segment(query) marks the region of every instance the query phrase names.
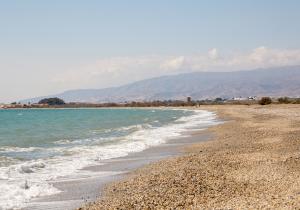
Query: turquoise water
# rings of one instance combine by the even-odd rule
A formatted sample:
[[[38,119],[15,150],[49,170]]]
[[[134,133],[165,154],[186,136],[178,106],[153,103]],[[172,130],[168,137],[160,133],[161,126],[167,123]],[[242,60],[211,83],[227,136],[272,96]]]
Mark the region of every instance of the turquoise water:
[[[139,128],[133,126],[160,126],[174,121],[180,117],[190,115],[190,112],[174,110],[153,110],[131,109],[49,109],[45,110],[39,109],[21,109],[19,110],[0,110],[0,154],[20,158],[40,158],[44,156],[59,155],[54,153],[50,154],[38,152],[34,153],[31,151],[26,154],[26,152],[1,152],[1,148],[16,147],[26,148],[33,147],[50,148],[59,146],[62,141],[66,145],[74,146],[74,144],[100,144],[108,141],[113,137],[119,137],[126,136]]]
[[[216,123],[214,114],[206,111],[200,111],[164,109],[16,109],[12,110],[0,110],[0,208],[21,208],[34,197],[53,194],[59,192],[48,182],[64,177],[74,177],[82,175],[84,167],[101,163],[101,160],[125,156],[132,152],[138,152],[165,142],[183,135],[186,130],[203,128]]]

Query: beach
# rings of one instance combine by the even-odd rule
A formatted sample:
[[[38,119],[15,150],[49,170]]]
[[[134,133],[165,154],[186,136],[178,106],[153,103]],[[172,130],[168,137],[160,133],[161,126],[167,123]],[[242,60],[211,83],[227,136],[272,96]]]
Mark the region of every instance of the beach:
[[[132,108],[114,109],[110,108],[100,109],[22,109],[0,110],[0,116],[7,124],[0,124],[0,209],[75,209],[90,201],[94,201],[102,195],[101,191],[106,184],[123,178],[127,173],[150,163],[170,157],[178,156],[183,150],[184,146],[212,138],[207,135],[194,133],[219,123],[214,113],[209,111],[185,109],[161,108],[144,109]]]
[[[249,106],[229,105],[201,106],[200,109],[216,112],[220,119],[224,120],[224,123],[193,134],[202,135],[209,133],[213,135],[209,141],[202,142],[184,146],[185,153],[179,156],[166,158],[137,169],[127,175],[120,181],[114,182],[108,185],[99,199],[80,208],[85,210],[108,209],[300,209],[300,105],[270,105],[266,106],[254,105]]]
[[[253,0],[243,1],[158,1],[19,1],[0,1],[0,105],[0,210],[192,210],[267,209],[300,210],[300,0],[270,1]]]
[[[182,148],[185,146],[192,145],[197,142],[206,141],[211,138],[211,134],[196,134],[189,137],[182,137],[177,139],[173,139],[164,144],[147,149],[141,152],[132,153],[125,157],[115,158],[103,161],[98,165],[87,167],[81,170],[95,175],[91,176],[86,176],[81,178],[61,180],[52,182],[55,188],[59,189],[61,193],[56,194],[33,199],[25,209],[31,210],[58,209],[75,209],[89,202],[93,201],[102,196],[102,189],[109,183],[122,180],[132,171],[144,166],[167,158],[179,156],[184,154],[184,150]]]

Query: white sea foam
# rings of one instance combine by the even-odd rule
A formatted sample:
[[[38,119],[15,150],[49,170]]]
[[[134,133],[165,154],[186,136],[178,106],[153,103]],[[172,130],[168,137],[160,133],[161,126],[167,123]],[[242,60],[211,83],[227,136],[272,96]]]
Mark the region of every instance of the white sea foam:
[[[35,147],[28,147],[26,148],[14,147],[5,146],[0,148],[0,152],[7,152],[5,153],[12,152],[31,152],[39,149],[41,148]]]
[[[201,129],[218,123],[215,114],[210,112],[199,110],[194,110],[195,114],[190,116],[182,117],[177,120],[173,123],[165,126],[155,128],[148,125],[140,125],[121,128],[126,130],[131,129],[136,129],[125,137],[120,138],[112,144],[95,145],[83,144],[79,144],[72,147],[65,147],[62,145],[72,142],[68,140],[62,140],[57,143],[63,146],[54,149],[68,155],[64,156],[58,156],[46,159],[35,160],[29,161],[19,164],[12,165],[8,167],[0,167],[0,205],[3,209],[18,208],[24,207],[30,200],[35,197],[54,194],[60,192],[49,183],[52,181],[72,176],[79,177],[87,171],[79,170],[84,167],[92,165],[99,164],[99,160],[102,160],[126,156],[130,153],[142,151],[150,147],[164,143],[170,139],[181,136],[183,132],[193,128]],[[5,148],[5,151],[11,151],[22,150],[21,148]],[[25,151],[35,150],[38,148],[29,148]]]

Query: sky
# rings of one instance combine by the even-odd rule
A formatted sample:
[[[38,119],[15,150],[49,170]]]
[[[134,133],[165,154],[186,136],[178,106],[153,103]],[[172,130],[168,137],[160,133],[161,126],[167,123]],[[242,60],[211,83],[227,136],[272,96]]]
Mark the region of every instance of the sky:
[[[0,103],[16,101],[27,98],[58,93],[72,89],[102,88],[122,85],[143,79],[165,75],[199,71],[232,71],[300,64],[300,1],[296,0],[155,0],[130,0],[126,1],[118,0],[89,0],[85,1],[73,0],[53,0],[49,1],[31,0],[0,0]]]

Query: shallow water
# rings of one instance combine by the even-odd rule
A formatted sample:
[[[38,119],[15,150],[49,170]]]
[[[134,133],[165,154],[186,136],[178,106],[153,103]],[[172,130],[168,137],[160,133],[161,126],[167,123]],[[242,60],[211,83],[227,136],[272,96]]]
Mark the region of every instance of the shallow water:
[[[216,123],[215,114],[204,111],[162,109],[26,109],[17,110],[0,110],[0,208],[23,207],[31,198],[40,196],[53,194],[59,191],[48,182],[62,177],[73,176],[82,176],[81,168],[96,164],[102,160],[125,156],[132,152],[137,152],[162,143],[168,140],[179,136],[188,129],[203,127]]]

